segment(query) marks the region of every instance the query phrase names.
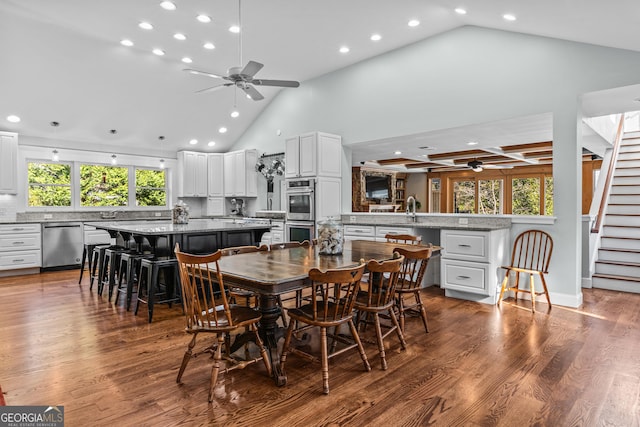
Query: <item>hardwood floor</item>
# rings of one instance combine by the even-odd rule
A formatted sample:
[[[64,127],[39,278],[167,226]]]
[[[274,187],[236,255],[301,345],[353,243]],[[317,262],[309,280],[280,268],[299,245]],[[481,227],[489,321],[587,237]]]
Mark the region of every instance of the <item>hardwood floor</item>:
[[[319,366],[291,354],[287,361],[288,386],[277,388],[259,364],[221,376],[213,404],[206,403],[211,363],[205,356],[191,361],[179,386],[174,380],[189,339],[183,331],[184,321],[180,307],[156,306],[152,325],[142,310],[137,317],[124,309],[122,299],[118,307],[89,291],[87,278],[79,287],[77,270],[0,279],[0,383],[8,405],[64,405],[66,426],[256,425],[449,426],[531,425],[552,426],[640,425],[640,295],[601,290],[584,290],[584,305],[577,310],[556,306],[547,314],[546,304],[540,303],[536,314],[509,301],[501,308],[444,297],[439,288],[425,290],[430,332],[426,335],[419,318],[408,319],[406,335],[409,349],[401,352],[394,336],[386,338],[388,370],[382,372],[374,343],[365,345],[373,370],[365,373],[357,352],[346,353],[330,361],[331,394],[324,396]]]

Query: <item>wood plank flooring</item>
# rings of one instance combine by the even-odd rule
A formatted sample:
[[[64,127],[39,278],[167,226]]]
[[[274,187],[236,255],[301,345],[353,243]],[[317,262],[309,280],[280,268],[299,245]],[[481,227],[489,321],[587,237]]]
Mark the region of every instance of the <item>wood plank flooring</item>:
[[[7,405],[65,405],[66,426],[160,426],[177,425],[302,426],[511,426],[522,425],[561,426],[640,425],[640,295],[601,290],[584,290],[584,305],[577,310],[556,306],[547,314],[545,304],[539,303],[536,315],[531,313],[526,302],[507,301],[502,308],[443,297],[441,289],[433,288],[423,291],[428,307],[430,333],[426,335],[418,317],[407,320],[408,349],[402,352],[394,335],[387,337],[388,371],[381,371],[374,344],[365,345],[373,370],[365,373],[357,352],[346,353],[330,361],[330,395],[323,395],[320,366],[291,354],[287,362],[288,386],[277,388],[267,376],[261,363],[224,375],[216,390],[213,404],[206,403],[211,362],[206,356],[191,360],[180,385],[174,381],[189,338],[183,331],[184,323],[180,307],[156,306],[153,324],[148,324],[144,310],[137,317],[124,309],[122,298],[118,306],[88,290],[88,279],[78,286],[78,270],[0,279],[0,382]]]

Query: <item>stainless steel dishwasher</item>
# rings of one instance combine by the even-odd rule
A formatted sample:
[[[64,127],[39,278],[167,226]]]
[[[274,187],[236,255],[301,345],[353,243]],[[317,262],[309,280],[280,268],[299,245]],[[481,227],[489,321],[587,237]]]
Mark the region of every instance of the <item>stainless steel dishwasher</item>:
[[[42,268],[78,267],[81,261],[81,257],[83,248],[83,232],[82,223],[76,222],[64,222],[60,223],[42,223]]]

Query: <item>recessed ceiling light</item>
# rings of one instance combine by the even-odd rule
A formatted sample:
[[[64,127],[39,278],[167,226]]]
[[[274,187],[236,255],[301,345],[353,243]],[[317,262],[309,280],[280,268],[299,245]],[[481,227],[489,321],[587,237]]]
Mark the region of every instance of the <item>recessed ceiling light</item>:
[[[210,147],[215,146],[216,142],[214,141],[209,141],[207,145]]]
[[[188,63],[189,64],[193,62],[191,58],[187,57],[184,57],[180,60],[184,63]]]
[[[413,19],[408,22],[408,26],[412,27],[416,27],[416,26],[420,25],[420,21],[415,19]]]
[[[470,141],[466,143],[468,144],[466,145],[473,146],[478,145],[478,142],[476,141]]]
[[[232,118],[236,118],[239,117],[240,113],[236,110],[233,110],[230,114],[230,115]]]
[[[120,43],[124,46],[130,47],[134,45],[134,44],[131,40],[127,39],[122,39]]]
[[[395,155],[399,155],[403,153],[400,151],[395,151],[394,155],[395,153]]]
[[[210,42],[206,42],[203,46],[206,50],[207,49],[211,50],[215,48],[215,46],[214,44]]]
[[[233,33],[239,33],[240,31],[240,27],[237,25],[231,25],[233,26],[229,27],[229,31]]]
[[[175,33],[173,37],[178,40],[182,41],[186,40],[186,36],[184,34],[180,33]]]
[[[463,8],[457,8],[453,10],[458,14],[463,15],[467,14],[467,11]]]
[[[194,145],[198,144],[198,140],[196,139],[191,139],[189,142],[190,145]]]
[[[201,14],[196,17],[196,19],[200,22],[205,23],[209,23],[211,22],[211,18],[209,16],[202,14]]]
[[[17,123],[21,121],[21,118],[18,116],[14,115],[10,115],[6,117],[7,121],[11,122],[12,123]]]
[[[153,29],[153,25],[151,23],[144,21],[139,23],[139,27],[142,29],[149,30]]]
[[[218,130],[219,133],[225,133],[227,132],[227,128],[225,127],[220,127]]]
[[[517,19],[515,15],[511,14],[504,14],[503,17],[505,20],[510,21],[515,21]]]
[[[370,40],[374,41],[378,41],[382,38],[380,34],[373,34],[372,36],[371,34]]]
[[[171,11],[176,10],[176,6],[173,2],[169,1],[162,1],[160,4],[160,5],[163,9]]]
[[[247,99],[252,99],[250,95],[248,94],[246,94]]]
[[[166,53],[161,49],[155,47],[152,51],[155,55],[162,56]]]
[[[339,52],[344,54],[349,52],[350,51],[349,47],[345,46],[341,46],[343,47],[340,47]]]

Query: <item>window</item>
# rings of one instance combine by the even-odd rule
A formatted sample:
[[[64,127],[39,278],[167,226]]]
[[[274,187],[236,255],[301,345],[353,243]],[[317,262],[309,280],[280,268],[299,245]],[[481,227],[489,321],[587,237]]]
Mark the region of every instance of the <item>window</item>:
[[[80,206],[85,207],[119,207],[128,205],[128,168],[124,167],[84,164],[80,166]]]
[[[454,184],[453,194],[454,198],[454,213],[475,213],[475,181],[455,181]]]
[[[135,194],[136,202],[136,206],[166,206],[166,191],[165,170],[137,169],[135,171],[135,183],[136,189]]]
[[[553,215],[553,176],[544,176],[545,183],[544,192],[544,201],[545,199],[544,208],[544,215],[551,216]]]
[[[503,184],[503,179],[493,179],[491,180],[478,180],[478,214],[502,214]]]
[[[71,165],[62,163],[49,163],[29,162],[27,166],[28,174],[28,206],[33,207],[58,207],[71,206]]]
[[[512,178],[512,213],[515,215],[540,215],[540,194],[541,190],[540,185],[540,179],[537,177],[525,177],[521,178]]]

